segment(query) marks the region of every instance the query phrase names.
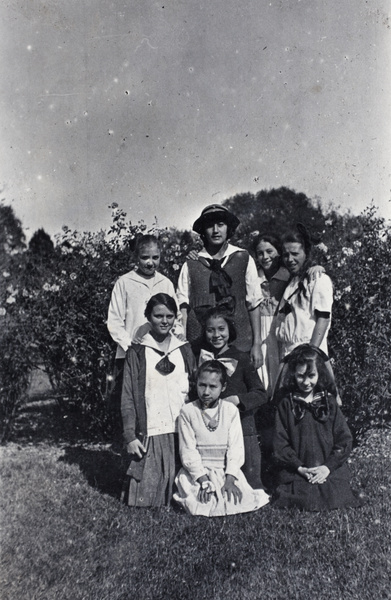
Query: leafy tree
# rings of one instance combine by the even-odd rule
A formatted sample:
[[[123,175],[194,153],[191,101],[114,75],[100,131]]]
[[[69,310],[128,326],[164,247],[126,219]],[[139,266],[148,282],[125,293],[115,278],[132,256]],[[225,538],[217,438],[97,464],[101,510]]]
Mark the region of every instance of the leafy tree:
[[[268,191],[262,190],[254,194],[248,193],[238,194],[222,203],[240,219],[241,223],[233,240],[243,246],[249,246],[251,242],[251,233],[258,232],[274,232],[280,235],[295,227],[298,222],[303,223],[315,238],[320,238],[322,233],[325,229],[325,221],[327,217],[324,213],[319,202],[314,202],[303,193],[298,193],[286,187],[282,187]]]
[[[46,257],[52,255],[54,250],[54,246],[53,242],[48,234],[43,230],[45,229],[40,228],[35,232],[30,240],[29,244],[29,248],[30,252],[37,256]]]

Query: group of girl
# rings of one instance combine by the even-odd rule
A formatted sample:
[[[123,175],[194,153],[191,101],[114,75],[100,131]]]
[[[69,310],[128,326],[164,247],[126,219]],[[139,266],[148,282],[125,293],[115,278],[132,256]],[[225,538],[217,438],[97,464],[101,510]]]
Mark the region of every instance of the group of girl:
[[[359,505],[350,488],[346,462],[352,447],[352,438],[336,399],[336,390],[327,354],[327,334],[331,320],[332,284],[322,267],[310,268],[310,238],[303,228],[280,241],[271,235],[260,235],[253,244],[259,271],[249,253],[228,243],[239,222],[231,212],[218,204],[205,207],[193,227],[205,242],[203,252],[191,255],[182,268],[176,294],[171,282],[159,273],[160,245],[155,237],[146,234],[137,241],[135,269],[119,278],[113,290],[108,317],[109,332],[118,345],[115,370],[115,384],[111,400],[113,421],[121,426],[123,439],[130,461],[124,484],[123,499],[130,506],[148,507],[167,506],[174,500],[192,515],[218,516],[258,510],[271,500],[261,481],[261,456],[256,419],[259,408],[270,400],[274,391],[275,421],[273,432],[273,467],[278,475],[278,484],[273,493],[273,504],[278,507],[297,506],[308,511]]]

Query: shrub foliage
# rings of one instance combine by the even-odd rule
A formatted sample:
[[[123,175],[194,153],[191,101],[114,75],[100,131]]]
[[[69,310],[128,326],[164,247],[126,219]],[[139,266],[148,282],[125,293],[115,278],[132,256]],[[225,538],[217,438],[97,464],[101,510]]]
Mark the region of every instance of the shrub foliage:
[[[113,285],[119,276],[133,267],[134,238],[143,233],[158,234],[164,247],[161,271],[175,283],[189,249],[201,247],[199,238],[191,233],[170,229],[161,230],[156,223],[149,227],[142,222],[133,224],[115,203],[109,207],[112,212],[112,225],[108,231],[79,233],[64,226],[53,245],[45,232],[39,230],[26,250],[20,224],[9,207],[0,205],[1,246],[0,335],[3,352],[0,357],[0,414],[3,442],[9,438],[14,420],[25,398],[31,371],[39,366],[48,374],[54,393],[65,409],[81,411],[88,419],[92,431],[107,434],[106,401],[111,382],[114,345],[108,334],[106,325],[107,309]],[[391,365],[389,360],[388,342],[391,337],[390,305],[391,301],[390,232],[384,220],[378,217],[375,207],[370,207],[359,217],[324,208],[306,197],[286,188],[236,196],[227,200],[224,204],[239,216],[241,223],[234,242],[251,249],[251,240],[258,230],[283,232],[298,221],[304,222],[322,243],[316,249],[315,260],[324,264],[334,283],[335,299],[330,342],[331,354],[347,418],[357,435],[369,427],[389,420],[388,404],[390,399]]]

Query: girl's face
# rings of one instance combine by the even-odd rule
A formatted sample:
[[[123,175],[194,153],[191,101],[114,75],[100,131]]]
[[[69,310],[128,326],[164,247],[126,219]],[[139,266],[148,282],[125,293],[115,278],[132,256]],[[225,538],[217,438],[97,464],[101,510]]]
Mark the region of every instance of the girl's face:
[[[164,339],[172,328],[175,320],[175,315],[169,308],[162,304],[160,304],[153,307],[151,315],[149,320],[151,327],[151,333],[158,339]]]
[[[303,247],[301,243],[295,242],[288,242],[283,244],[283,251],[282,258],[284,263],[286,267],[292,275],[298,275],[301,271],[305,262],[307,257]]]
[[[311,365],[304,364],[302,365],[297,365],[295,371],[295,378],[297,386],[300,391],[307,396],[312,393],[318,381],[319,375],[315,364]]]
[[[153,277],[160,264],[160,251],[158,246],[154,243],[146,245],[140,247],[137,259],[137,268],[138,273],[147,278]]]
[[[223,221],[217,221],[214,223],[212,223],[206,226],[204,230],[204,241],[206,248],[221,247],[227,240],[228,228],[227,224]]]
[[[220,375],[216,372],[211,372],[205,371],[200,374],[197,380],[197,394],[202,404],[203,408],[208,408],[214,405],[220,397],[226,386],[223,386],[221,380]]]
[[[229,328],[227,323],[223,317],[211,317],[206,321],[205,337],[208,343],[214,348],[219,351],[219,353],[224,351],[228,348],[229,340]]]
[[[273,270],[277,268],[279,261],[280,255],[277,250],[272,244],[267,241],[261,240],[258,244],[255,251],[256,257],[259,264],[266,273]]]

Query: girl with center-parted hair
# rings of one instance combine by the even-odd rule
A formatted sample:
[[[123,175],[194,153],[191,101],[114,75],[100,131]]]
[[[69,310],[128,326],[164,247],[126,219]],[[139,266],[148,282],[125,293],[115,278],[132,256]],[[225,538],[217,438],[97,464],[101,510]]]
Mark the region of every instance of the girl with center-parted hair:
[[[259,284],[261,289],[262,299],[259,307],[263,363],[258,372],[270,399],[275,386],[280,366],[280,352],[279,343],[276,336],[277,314],[279,304],[291,278],[290,272],[284,265],[282,258],[282,244],[280,236],[271,232],[261,232],[253,239],[252,246],[258,267]],[[326,271],[322,266],[308,264],[306,274],[308,281],[314,280]]]
[[[149,507],[168,506],[171,500],[174,478],[177,470],[176,439],[178,415],[184,403],[188,401],[189,382],[196,368],[195,359],[188,343],[180,340],[171,333],[177,313],[177,305],[172,297],[163,292],[150,297],[145,310],[145,315],[150,326],[150,332],[146,333],[139,343],[133,343],[126,353],[121,403],[124,443],[131,460],[124,486],[123,500],[130,506]]]
[[[138,236],[135,241],[134,258],[136,263],[133,269],[118,278],[112,291],[108,312],[107,325],[110,335],[117,345],[113,377],[114,381],[109,400],[109,409],[111,414],[115,448],[120,446],[121,431],[119,430],[121,393],[123,381],[123,372],[126,352],[133,342],[138,342],[149,329],[149,324],[145,316],[145,309],[148,301],[154,294],[165,293],[176,298],[173,284],[169,279],[158,271],[161,257],[161,245],[158,238],[149,234]],[[181,317],[181,313],[178,311],[175,327],[178,337],[184,339]]]
[[[187,404],[182,408],[179,419],[179,438],[181,461],[183,466],[176,478],[178,492],[174,494],[174,499],[182,505],[189,514],[214,517],[247,512],[257,510],[269,502],[269,498],[263,489],[255,490],[251,488],[241,470],[244,460],[244,450],[243,437],[238,409],[232,403],[222,400],[221,396],[227,384],[227,373],[225,367],[217,359],[204,362],[199,368],[196,379],[197,399]]]
[[[297,224],[297,231],[293,231],[283,236],[282,241],[282,258],[284,265],[290,273],[290,279],[282,297],[278,310],[279,320],[276,330],[276,334],[281,346],[281,358],[285,357],[297,346],[304,343],[309,343],[319,348],[328,355],[327,337],[331,322],[331,316],[333,300],[333,287],[330,277],[324,273],[312,280],[308,273],[311,259],[311,252],[313,243],[309,233],[303,225]]]
[[[199,364],[212,359],[218,360],[226,367],[228,376],[226,388],[222,391],[222,398],[238,407],[243,431],[245,454],[245,461],[242,469],[249,484],[255,489],[263,489],[263,484],[261,478],[261,454],[255,421],[258,410],[267,400],[267,395],[256,370],[247,353],[242,352],[236,348],[236,329],[231,318],[221,309],[217,307],[211,309],[205,316],[202,344],[198,360]]]
[[[352,506],[360,506],[361,502],[355,497],[350,487],[347,461],[352,448],[352,435],[333,394],[334,384],[325,363],[327,356],[320,350],[308,344],[297,346],[288,356],[281,374],[279,382],[281,399],[277,408],[273,441],[273,452],[278,471],[278,483],[274,505],[279,508],[297,507],[304,510],[317,511]]]

